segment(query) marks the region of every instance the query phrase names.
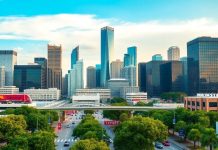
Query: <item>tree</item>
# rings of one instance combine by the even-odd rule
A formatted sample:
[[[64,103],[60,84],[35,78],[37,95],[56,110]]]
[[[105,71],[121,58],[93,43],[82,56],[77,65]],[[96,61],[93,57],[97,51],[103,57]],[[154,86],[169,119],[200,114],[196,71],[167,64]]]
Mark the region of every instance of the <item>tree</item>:
[[[73,145],[74,146],[69,149],[71,150],[109,150],[109,148],[105,142],[101,141],[97,141],[94,139],[84,139],[86,140],[81,140],[77,142]]]
[[[188,134],[188,139],[193,141],[194,143],[194,148],[196,148],[196,141],[199,141],[201,137],[201,134],[199,130],[197,129],[191,129],[189,133]]]
[[[214,129],[212,128],[205,128],[205,129],[202,134],[200,141],[201,141],[201,145],[204,146],[210,146],[210,150],[212,150],[213,144],[217,143],[217,137]]]
[[[119,118],[120,121],[122,122],[128,120],[129,118],[128,114],[124,113],[122,113]]]
[[[126,102],[126,100],[120,97],[115,97],[111,99],[111,104],[116,103],[121,103]]]
[[[147,117],[135,116],[135,117],[123,122],[115,128],[115,134],[114,145],[115,149],[120,150],[127,150],[125,149],[137,150],[150,149],[148,150],[154,149],[153,142],[156,141],[162,141],[167,138],[167,128],[161,121],[152,119]]]
[[[183,99],[186,95],[187,97],[187,94],[183,92],[164,92],[166,93],[162,93],[160,97],[162,98],[160,99],[168,100],[172,100],[176,102],[180,102],[184,100]]]
[[[33,134],[29,139],[29,149],[32,150],[55,150],[55,143],[54,145],[55,134],[50,132],[44,131],[41,131],[37,132],[33,133]]]

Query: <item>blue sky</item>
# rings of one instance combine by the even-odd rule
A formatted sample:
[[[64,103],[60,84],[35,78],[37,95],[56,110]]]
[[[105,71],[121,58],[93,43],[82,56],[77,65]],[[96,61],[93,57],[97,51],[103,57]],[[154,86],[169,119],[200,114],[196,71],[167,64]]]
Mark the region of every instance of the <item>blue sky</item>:
[[[63,64],[64,74],[70,67],[70,55],[71,51],[75,46],[80,45],[80,58],[84,60],[85,68],[90,65],[94,65],[100,62],[100,28],[107,25],[114,27],[115,31],[115,54],[114,59],[123,59],[123,55],[126,51],[127,47],[134,45],[138,47],[138,62],[150,61],[152,55],[160,53],[166,60],[166,51],[171,46],[179,46],[181,50],[181,56],[186,56],[186,43],[195,38],[201,36],[218,36],[218,0],[19,0],[0,0],[0,49],[14,49],[18,51],[18,63],[23,64],[33,62],[34,57],[47,57],[47,44],[50,43],[63,46]]]

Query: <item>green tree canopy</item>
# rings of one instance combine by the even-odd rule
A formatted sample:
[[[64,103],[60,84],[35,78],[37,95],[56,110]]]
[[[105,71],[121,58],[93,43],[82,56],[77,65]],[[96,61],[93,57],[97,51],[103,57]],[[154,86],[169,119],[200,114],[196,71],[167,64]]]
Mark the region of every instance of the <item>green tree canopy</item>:
[[[210,150],[212,150],[212,145],[217,143],[217,137],[214,129],[212,128],[205,128],[205,129],[202,134],[200,141],[202,146],[210,146]]]
[[[109,150],[109,148],[106,143],[102,141],[98,141],[94,139],[84,139],[86,140],[81,140],[77,142],[73,145],[74,146],[69,149],[71,150]]]
[[[153,143],[155,141],[162,141],[167,138],[167,128],[161,121],[152,119],[150,118],[137,116],[123,122],[118,126],[116,127],[115,131],[114,148],[120,150],[128,150],[126,149],[137,150],[152,149],[154,148]]]
[[[201,137],[201,134],[199,130],[197,129],[191,129],[189,133],[188,134],[188,139],[193,141],[194,143],[194,148],[196,148],[196,141],[199,141]]]

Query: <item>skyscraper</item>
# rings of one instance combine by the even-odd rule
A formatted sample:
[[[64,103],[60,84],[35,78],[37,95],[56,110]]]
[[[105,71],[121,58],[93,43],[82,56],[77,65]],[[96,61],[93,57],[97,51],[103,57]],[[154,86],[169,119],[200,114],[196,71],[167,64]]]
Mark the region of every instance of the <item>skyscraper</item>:
[[[133,47],[129,47],[128,46],[127,51],[130,57],[130,65],[137,66],[137,47],[135,46],[131,46]]]
[[[61,89],[62,87],[62,48],[61,46],[49,45],[48,46],[48,88],[56,88]]]
[[[124,54],[124,61],[123,59],[124,63],[124,67],[131,65],[130,64],[130,55],[128,54]]]
[[[34,88],[38,89],[38,88],[42,89],[46,87],[45,81],[43,81],[43,69],[41,65],[15,65],[14,68],[14,85],[19,88],[22,93],[24,89]]]
[[[4,66],[5,68],[5,85],[8,86],[12,86],[14,81],[14,65],[18,64],[17,63],[17,52],[16,52],[12,50],[0,50],[0,66]]]
[[[76,89],[80,89],[84,88],[83,73],[83,62],[82,60],[78,60],[71,70],[68,71],[68,97],[74,96],[72,95],[75,93]]]
[[[138,84],[140,91],[146,92],[146,63],[139,63],[138,66]]]
[[[105,87],[107,82],[110,78],[110,64],[113,58],[114,44],[114,29],[110,27],[106,26],[106,27],[101,28],[101,86],[104,87]]]
[[[4,66],[0,66],[0,88],[5,86],[5,67]]]
[[[73,69],[73,64],[74,66],[79,59],[79,46],[78,46],[76,47],[72,50],[71,57],[71,69]]]
[[[188,87],[189,95],[195,95],[198,93],[217,93],[218,91],[218,38],[206,37],[199,37],[187,43],[187,47],[188,67]]]
[[[34,63],[36,63],[42,66],[42,71],[43,69],[42,74],[42,81],[44,84],[44,81],[46,86],[43,88],[47,88],[48,87],[47,82],[48,78],[47,77],[47,59],[42,57],[37,57],[35,58],[34,59]]]
[[[184,82],[183,80],[184,86],[184,90],[187,94],[188,92],[188,70],[187,66],[188,68],[187,61],[187,57],[183,57],[181,58],[180,59],[180,60],[182,63],[183,70],[182,68],[183,72],[183,76]]]
[[[96,88],[96,71],[95,67],[91,66],[90,65],[87,69],[87,88]]]
[[[161,54],[156,54],[152,56],[152,61],[159,61],[163,60]]]
[[[173,46],[169,48],[168,51],[168,60],[180,60],[180,51],[179,47],[175,46]]]
[[[120,78],[121,76],[120,77],[122,66],[123,68],[123,62],[118,59],[116,61],[112,61],[111,64],[111,78]]]
[[[121,78],[127,79],[129,82],[129,86],[136,86],[136,81],[137,83],[136,78],[136,67],[132,65],[122,68],[121,73]]]
[[[96,64],[96,86],[97,88],[101,87],[100,80],[101,82],[101,64]]]

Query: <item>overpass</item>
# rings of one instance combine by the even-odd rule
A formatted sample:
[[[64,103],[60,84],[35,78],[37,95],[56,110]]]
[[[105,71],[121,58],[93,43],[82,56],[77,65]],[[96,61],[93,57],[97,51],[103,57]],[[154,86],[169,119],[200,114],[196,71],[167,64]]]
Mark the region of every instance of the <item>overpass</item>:
[[[120,110],[137,111],[141,111],[158,110],[174,110],[178,107],[158,107],[142,106],[98,106],[88,107],[82,106],[84,107],[67,106],[63,106],[59,107],[37,107],[37,109],[44,110],[62,110],[60,111],[69,110]]]

